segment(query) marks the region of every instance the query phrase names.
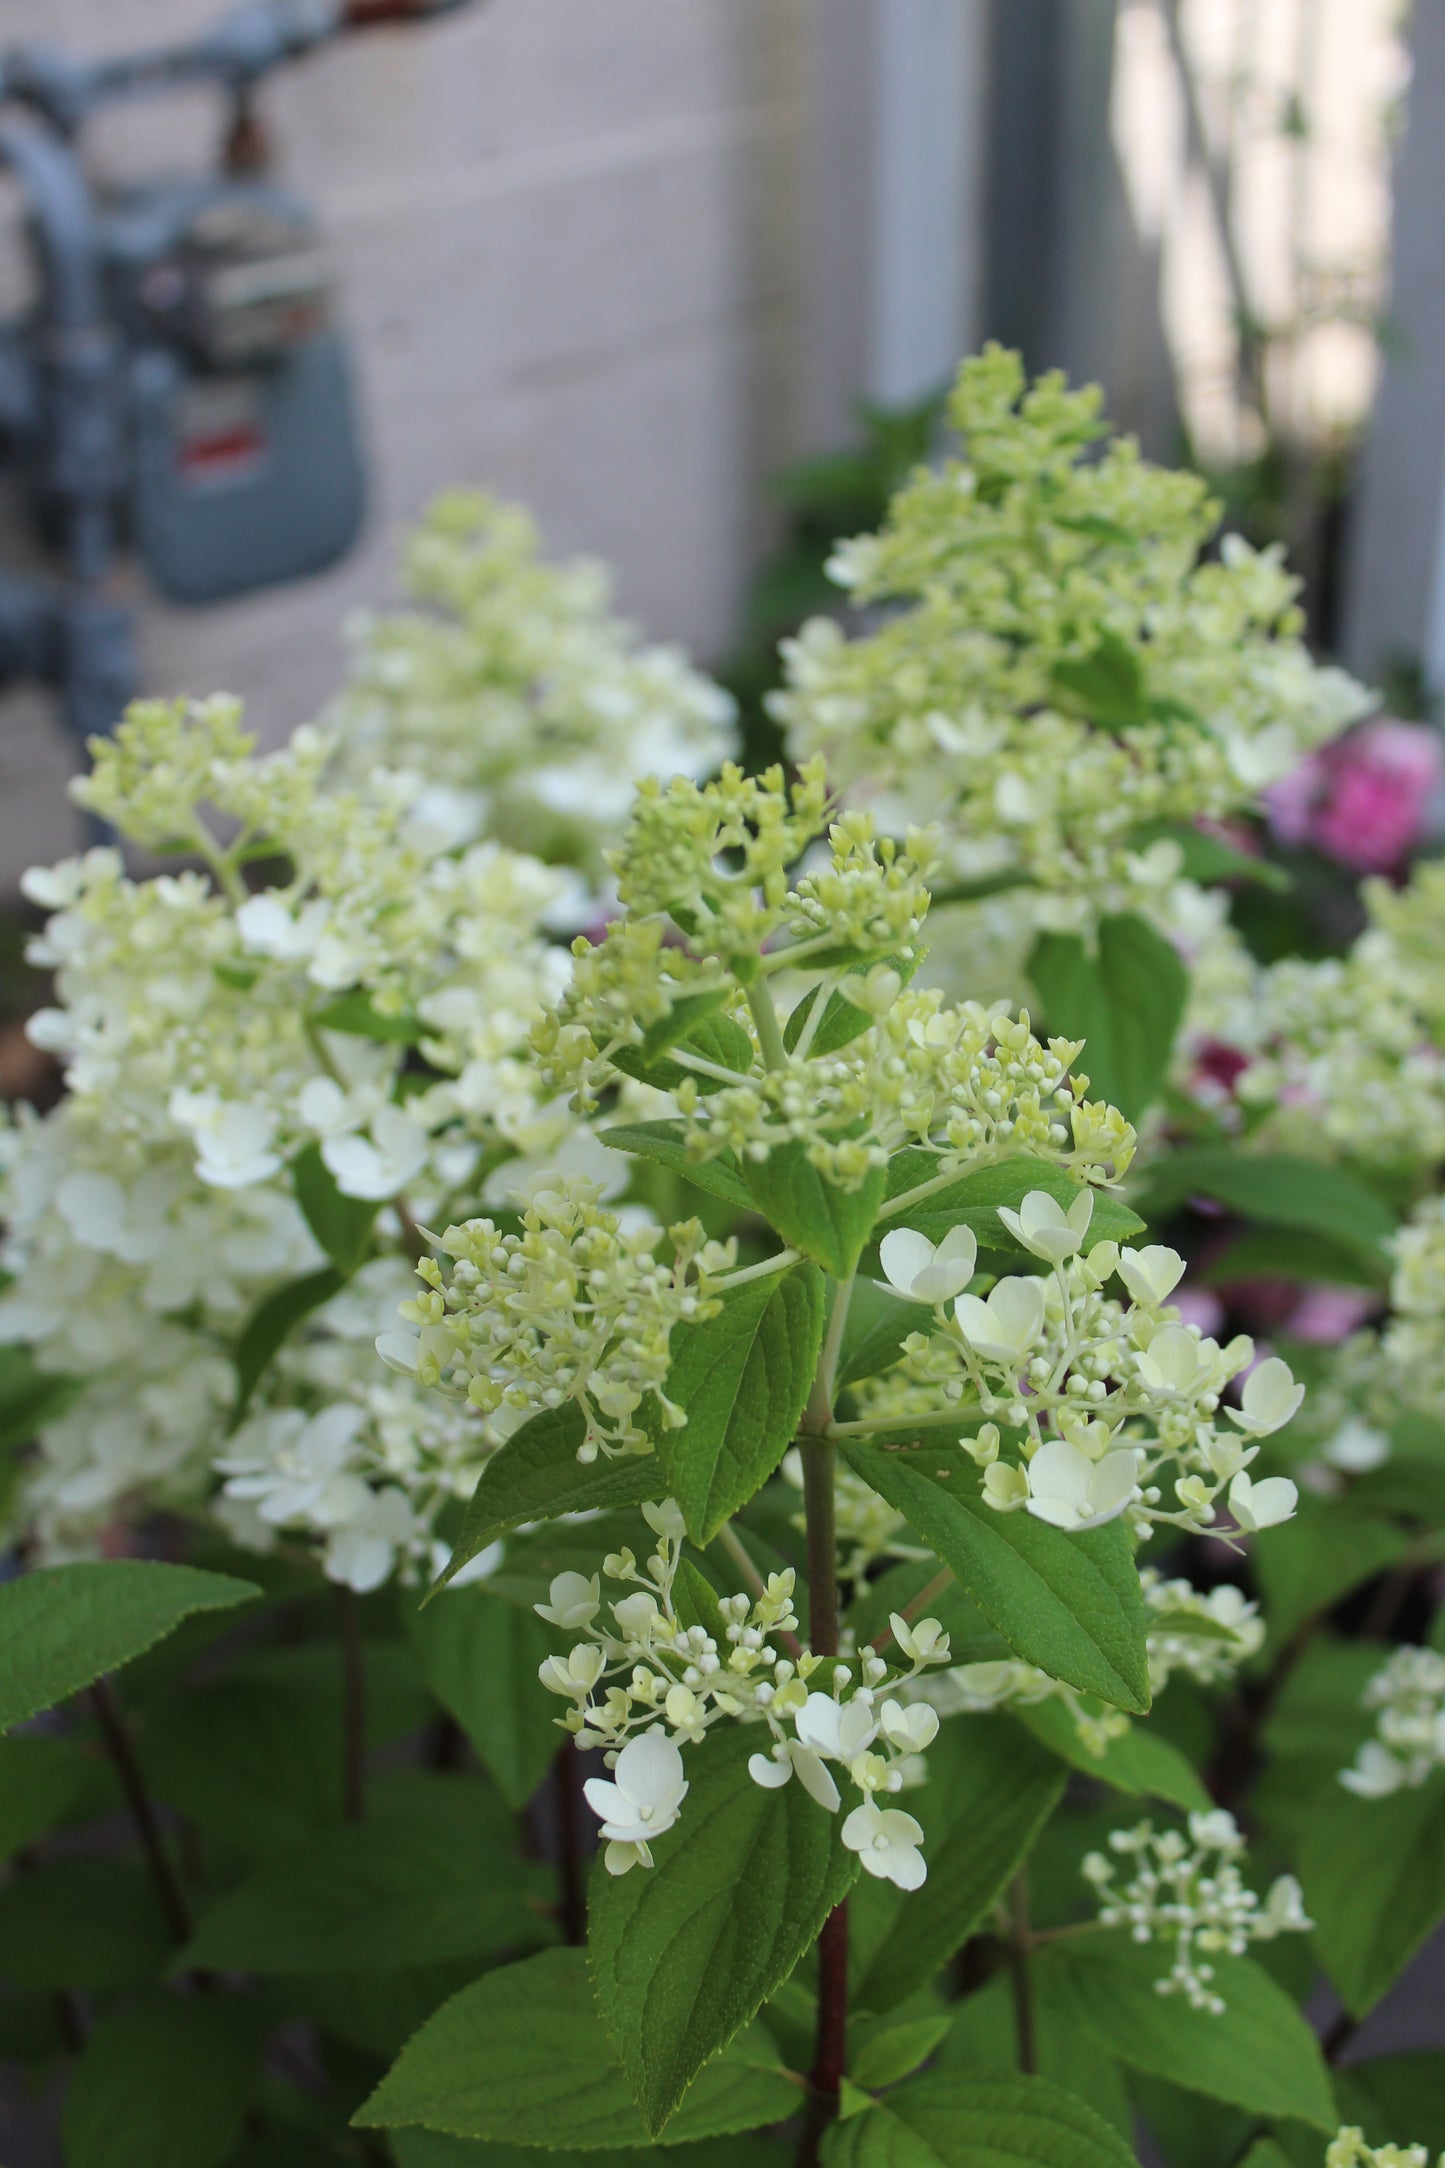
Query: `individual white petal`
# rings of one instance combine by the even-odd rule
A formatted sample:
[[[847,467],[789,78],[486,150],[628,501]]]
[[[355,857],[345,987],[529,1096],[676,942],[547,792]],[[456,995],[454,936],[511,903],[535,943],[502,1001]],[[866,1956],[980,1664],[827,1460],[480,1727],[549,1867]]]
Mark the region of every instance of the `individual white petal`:
[[[1288,1364],[1279,1357],[1269,1357],[1251,1371],[1243,1386],[1240,1408],[1228,1410],[1231,1419],[1243,1429],[1253,1434],[1264,1435],[1278,1430],[1291,1420],[1304,1399],[1304,1386],[1296,1383]]]
[[[1298,1500],[1297,1486],[1287,1478],[1273,1476],[1254,1483],[1247,1471],[1241,1471],[1232,1481],[1228,1494],[1230,1509],[1240,1528],[1246,1532],[1254,1532],[1287,1521],[1295,1512]]]
[[[795,1718],[795,1730],[800,1743],[818,1753],[834,1759],[841,1756],[840,1732],[841,1707],[831,1695],[816,1691],[809,1694],[803,1708]]]
[[[1154,1334],[1147,1348],[1139,1352],[1138,1363],[1140,1378],[1154,1392],[1187,1393],[1196,1383],[1200,1369],[1200,1345],[1184,1326],[1169,1325]]]
[[[778,1789],[787,1784],[793,1773],[793,1762],[789,1759],[778,1760],[769,1755],[755,1753],[750,1756],[747,1764],[750,1778],[761,1787],[769,1789]]]
[[[977,1260],[977,1242],[972,1230],[963,1224],[949,1230],[934,1252],[930,1263],[918,1273],[913,1284],[913,1296],[921,1302],[942,1303],[963,1291],[974,1274]]]
[[[841,1802],[836,1783],[821,1757],[811,1749],[795,1740],[788,1743],[791,1766],[796,1772],[800,1782],[811,1798],[828,1813],[836,1812]]]
[[[545,1620],[564,1629],[579,1629],[589,1624],[600,1608],[600,1580],[598,1574],[586,1577],[576,1571],[568,1571],[554,1577],[550,1583],[548,1604],[533,1605],[534,1611]]]
[[[615,1783],[644,1819],[657,1817],[659,1827],[664,1813],[674,1820],[676,1808],[687,1789],[681,1752],[673,1741],[660,1733],[645,1733],[629,1741],[619,1756],[614,1772]]]
[[[1165,1245],[1155,1244],[1139,1250],[1126,1246],[1120,1252],[1116,1270],[1133,1298],[1146,1307],[1153,1308],[1165,1303],[1185,1271],[1185,1261],[1177,1252]]]
[[[921,1233],[905,1227],[899,1227],[889,1231],[882,1239],[879,1254],[884,1273],[890,1285],[902,1296],[912,1299],[915,1279],[934,1261],[935,1246]]]

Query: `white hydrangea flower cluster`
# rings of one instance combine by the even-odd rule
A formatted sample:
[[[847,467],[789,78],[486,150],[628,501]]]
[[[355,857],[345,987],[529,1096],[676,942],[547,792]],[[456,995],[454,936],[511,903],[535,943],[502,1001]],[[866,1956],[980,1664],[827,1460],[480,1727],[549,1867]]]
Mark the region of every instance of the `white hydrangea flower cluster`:
[[[960,1444],[983,1471],[982,1497],[998,1511],[1025,1510],[1067,1531],[1096,1527],[1127,1513],[1138,1535],[1161,1523],[1196,1532],[1213,1526],[1223,1497],[1238,1529],[1248,1534],[1291,1517],[1297,1503],[1296,1485],[1281,1476],[1256,1481],[1249,1472],[1261,1438],[1289,1423],[1304,1397],[1285,1363],[1274,1356],[1254,1365],[1254,1343],[1244,1335],[1221,1347],[1167,1305],[1185,1261],[1162,1244],[1137,1250],[1104,1240],[1083,1254],[1094,1194],[1085,1188],[1067,1210],[1044,1191],[1028,1193],[1018,1210],[998,1209],[1015,1240],[1052,1269],[1045,1275],[999,1278],[985,1296],[966,1291],[978,1254],[971,1230],[958,1228],[938,1250],[914,1231],[901,1228],[884,1237],[881,1262],[897,1291],[919,1300],[926,1289],[935,1302],[934,1330],[909,1336],[900,1365],[862,1390],[870,1428],[950,1423],[963,1427],[975,1411],[987,1419]],[[1238,1405],[1223,1406],[1225,1387],[1245,1373]],[[1123,1303],[1103,1291],[1117,1275],[1131,1299]],[[936,1288],[961,1286],[949,1311]],[[1172,1467],[1174,1478],[1168,1503],[1160,1478]]]
[[[335,773],[363,785],[379,766],[415,776],[421,809],[443,818],[467,839],[489,834],[550,861],[578,864],[594,877],[602,871],[602,852],[623,825],[636,784],[647,775],[705,776],[734,748],[733,701],[721,688],[691,669],[678,648],[640,645],[632,628],[611,614],[609,576],[598,562],[547,565],[540,557],[537,529],[525,510],[471,490],[439,496],[406,547],[404,578],[415,608],[356,620],[349,685],[324,718],[336,741]]]
[[[1409,1172],[1435,1170],[1445,1163],[1445,968],[1441,964],[1440,931],[1445,922],[1445,862],[1419,862],[1402,890],[1382,880],[1367,880],[1359,890],[1370,921],[1346,956],[1256,965],[1227,926],[1215,934],[1208,971],[1195,970],[1176,1068],[1178,1081],[1212,1111],[1240,1130],[1248,1147],[1284,1150],[1308,1157],[1345,1156],[1369,1166]]]
[[[1361,1745],[1354,1763],[1340,1773],[1339,1782],[1356,1795],[1368,1799],[1384,1797],[1402,1789],[1419,1787],[1445,1765],[1445,1655],[1431,1648],[1406,1645],[1396,1649],[1365,1689],[1362,1706],[1377,1713],[1377,1736]]]
[[[1156,1831],[1148,1820],[1130,1830],[1115,1830],[1107,1840],[1115,1860],[1097,1851],[1086,1855],[1081,1870],[1099,1897],[1101,1925],[1127,1926],[1135,1943],[1163,1941],[1173,1945],[1171,1970],[1154,1984],[1161,1995],[1183,1993],[1193,2008],[1219,2015],[1227,2006],[1212,1985],[1216,1969],[1206,1960],[1215,1953],[1242,1955],[1252,1942],[1272,1940],[1282,1933],[1309,1931],[1313,1924],[1304,1912],[1300,1884],[1291,1874],[1277,1877],[1263,1901],[1244,1884],[1239,1865],[1246,1846],[1233,1816],[1220,1808],[1190,1814],[1187,1837],[1174,1830]],[[1115,1879],[1123,1861],[1133,1865],[1132,1879],[1117,1888]]]
[[[415,1178],[438,1131],[468,1118],[521,1152],[560,1139],[572,1126],[561,1110],[544,1108],[524,1051],[537,1006],[565,984],[567,960],[541,938],[542,920],[563,889],[563,876],[491,843],[458,853],[414,821],[404,796],[323,792],[324,740],[303,729],[282,752],[258,759],[234,701],[136,704],[74,794],[136,844],[200,856],[207,869],[133,882],[113,849],[27,876],[26,894],[54,910],[32,958],[55,971],[60,1005],[31,1019],[30,1036],[62,1057],[74,1120],[143,1146],[190,1141],[199,1177],[213,1187],[244,1188],[268,1181],[297,1147],[316,1140],[344,1193],[379,1199]],[[430,1089],[398,1102],[397,1083],[412,1043],[437,1075]],[[281,862],[285,877],[262,889],[247,886],[248,865]]]
[[[1325,2168],[1429,2168],[1429,2148],[1422,2144],[1401,2145],[1390,2141],[1375,2147],[1365,2143],[1363,2130],[1355,2125],[1341,2128],[1325,2151]]]
[[[0,1339],[27,1344],[42,1371],[77,1380],[75,1404],[44,1430],[15,1508],[18,1526],[50,1557],[90,1548],[119,1511],[203,1505],[236,1397],[234,1356],[247,1320],[270,1294],[328,1264],[298,1201],[297,1155],[310,1151],[342,1197],[379,1205],[377,1241],[405,1258],[417,1242],[412,1210],[429,1216],[514,1154],[554,1150],[577,1132],[574,1117],[542,1094],[525,1047],[540,1001],[564,982],[568,960],[546,942],[541,920],[562,878],[491,843],[459,852],[414,819],[403,795],[327,791],[324,742],[304,731],[281,754],[258,759],[233,701],[138,704],[75,795],[141,846],[183,852],[206,869],[132,880],[114,847],[27,876],[27,893],[53,911],[32,955],[56,972],[57,1004],[33,1020],[32,1035],[64,1059],[68,1095],[42,1120],[23,1112],[0,1133],[8,1288],[0,1298]],[[397,1506],[376,1507],[386,1455],[368,1400],[378,1374],[356,1362],[343,1398],[365,1412],[346,1466],[367,1481],[328,1490],[325,1504],[249,1520],[254,1538],[276,1525],[319,1534],[340,1577],[369,1576],[380,1553],[362,1524],[390,1514],[391,1556],[412,1565],[426,1555],[440,1490],[474,1476],[490,1440],[482,1419],[416,1413],[417,1432],[451,1423],[447,1440],[418,1449],[405,1532]],[[241,1452],[281,1465],[338,1448],[305,1428],[338,1399],[326,1381],[297,1376],[265,1386]],[[317,1312],[299,1341],[324,1369],[338,1335],[331,1312]],[[394,1307],[394,1281],[369,1319],[364,1353]]]
[[[1380,1338],[1381,1365],[1402,1402],[1428,1410],[1436,1409],[1445,1386],[1445,1198],[1436,1195],[1418,1205],[1389,1241],[1394,1264],[1390,1288],[1391,1317]]]
[[[1257,1608],[1235,1585],[1225,1583],[1203,1593],[1181,1578],[1166,1579],[1147,1565],[1140,1574],[1148,1622],[1146,1641],[1152,1698],[1156,1701],[1178,1671],[1204,1686],[1226,1682],[1263,1644],[1266,1628]],[[918,1691],[944,1717],[1058,1699],[1069,1711],[1082,1747],[1101,1757],[1111,1742],[1128,1734],[1133,1722],[1124,1712],[1112,1709],[1019,1659],[997,1659],[954,1667],[925,1682]]]
[[[550,1657],[539,1672],[544,1687],[571,1704],[561,1722],[583,1749],[601,1749],[615,1779],[589,1781],[585,1794],[602,1821],[608,1872],[653,1865],[648,1841],[676,1823],[687,1787],[679,1744],[696,1744],[719,1721],[767,1724],[772,1748],[748,1761],[754,1782],[774,1790],[796,1775],[809,1796],[831,1814],[843,1803],[832,1769],[842,1769],[863,1796],[842,1823],[841,1837],[870,1873],[912,1890],[925,1880],[921,1828],[914,1818],[877,1802],[902,1788],[906,1767],[933,1742],[939,1723],[933,1710],[895,1697],[929,1666],[948,1662],[949,1640],[935,1620],[892,1620],[893,1635],[908,1668],[892,1667],[868,1647],[847,1665],[816,1655],[796,1642],[792,1568],[770,1575],[761,1592],[716,1598],[716,1620],[683,1622],[676,1585],[686,1524],[674,1501],[642,1507],[658,1546],[640,1568],[630,1550],[607,1555],[599,1575],[560,1574],[537,1613],[550,1623],[585,1635],[565,1657]],[[633,1586],[635,1592],[603,1606],[601,1577]],[[822,1673],[829,1689],[808,1685]]]
[[[1200,561],[1219,512],[1199,478],[1148,467],[1127,439],[1091,459],[1088,447],[1103,434],[1097,391],[1070,392],[1058,374],[1027,388],[1020,359],[995,347],[964,365],[948,407],[963,452],[919,473],[895,499],[882,531],[839,546],[829,570],[856,605],[888,605],[865,636],[850,641],[833,619],[815,619],[784,649],[788,684],[772,701],[795,758],[825,750],[832,780],[848,794],[881,791],[885,826],[922,818],[942,823],[945,873],[963,883],[1018,877],[1036,885],[1032,922],[1077,928],[1080,911],[1146,907],[1179,873],[1177,847],[1150,827],[1226,815],[1366,712],[1371,698],[1341,672],[1316,666],[1304,645],[1296,589],[1278,550],[1256,551],[1227,535],[1217,561]]]
[[[408,1259],[397,1255],[377,1257],[281,1348],[261,1404],[216,1451],[213,1466],[225,1481],[212,1510],[235,1542],[259,1550],[300,1535],[319,1543],[326,1577],[364,1594],[395,1574],[406,1584],[431,1577],[445,1565],[449,1548],[434,1531],[446,1506],[469,1498],[483,1465],[515,1419],[508,1409],[488,1418],[466,1404],[425,1391],[414,1380],[379,1368],[374,1349],[377,1321],[392,1313],[412,1279]]]
[[[713,1282],[734,1262],[736,1244],[708,1241],[696,1220],[662,1230],[643,1218],[608,1211],[587,1179],[562,1177],[530,1196],[519,1233],[503,1233],[487,1217],[445,1229],[436,1246],[453,1261],[449,1275],[429,1256],[417,1265],[427,1290],[400,1307],[417,1332],[383,1334],[376,1345],[384,1360],[428,1385],[458,1392],[482,1411],[557,1409],[574,1402],[586,1421],[578,1459],[653,1450],[652,1440],[635,1418],[645,1396],[653,1395],[670,1427],[684,1420],[665,1394],[671,1329],[680,1321],[699,1322],[717,1313]]]

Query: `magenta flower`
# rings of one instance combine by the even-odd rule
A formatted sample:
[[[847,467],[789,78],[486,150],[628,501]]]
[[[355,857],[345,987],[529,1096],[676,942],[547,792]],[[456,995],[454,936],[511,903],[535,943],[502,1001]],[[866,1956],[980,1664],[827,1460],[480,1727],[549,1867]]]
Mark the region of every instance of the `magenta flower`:
[[[1441,739],[1431,726],[1382,715],[1318,753],[1269,791],[1266,801],[1275,837],[1286,844],[1309,844],[1357,873],[1397,873],[1426,838],[1432,800],[1442,780]]]

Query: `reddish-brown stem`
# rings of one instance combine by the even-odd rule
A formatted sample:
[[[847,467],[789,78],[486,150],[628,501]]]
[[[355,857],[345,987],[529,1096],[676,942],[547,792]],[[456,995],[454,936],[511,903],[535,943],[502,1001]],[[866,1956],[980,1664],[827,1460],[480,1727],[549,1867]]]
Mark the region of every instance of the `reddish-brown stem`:
[[[809,2091],[796,2168],[817,2168],[823,2134],[836,2116],[841,2085],[846,2066],[848,1939],[847,1900],[836,1906],[824,1924],[818,1943],[818,2005],[814,2063],[809,2078]]]
[[[850,1279],[837,1288],[827,1336],[805,1415],[800,1444],[803,1463],[809,1594],[809,1643],[813,1654],[832,1658],[839,1652],[839,1619],[835,1487],[835,1449],[822,1436],[832,1418],[833,1390],[852,1284]],[[818,1943],[819,1975],[815,2050],[796,2168],[817,2168],[823,2134],[837,2114],[840,2090],[845,2071],[848,2006],[848,1927],[846,1901],[838,1904],[825,1921]]]
[[[553,1783],[558,1835],[559,1914],[565,1938],[570,1946],[583,1946],[587,1935],[587,1913],[584,1862],[584,1829],[582,1817],[580,1756],[570,1739],[563,1745],[553,1765]]]

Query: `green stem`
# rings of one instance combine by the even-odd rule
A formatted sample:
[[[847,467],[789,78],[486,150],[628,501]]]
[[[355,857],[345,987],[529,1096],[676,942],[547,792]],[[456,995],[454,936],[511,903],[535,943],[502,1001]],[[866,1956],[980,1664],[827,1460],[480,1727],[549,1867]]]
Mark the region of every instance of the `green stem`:
[[[773,1256],[752,1266],[714,1276],[710,1284],[719,1289],[730,1290],[761,1278],[780,1273],[796,1262],[800,1254],[797,1250],[785,1248]]]
[[[787,1068],[788,1057],[772,1000],[764,985],[750,983],[745,990],[748,1006],[756,1028],[765,1065],[769,1071],[778,1072]]]
[[[951,1425],[961,1430],[966,1417],[964,1411],[957,1409],[938,1413],[903,1417],[892,1416],[843,1422],[829,1421],[825,1435],[833,1439],[882,1432],[901,1433]]]

